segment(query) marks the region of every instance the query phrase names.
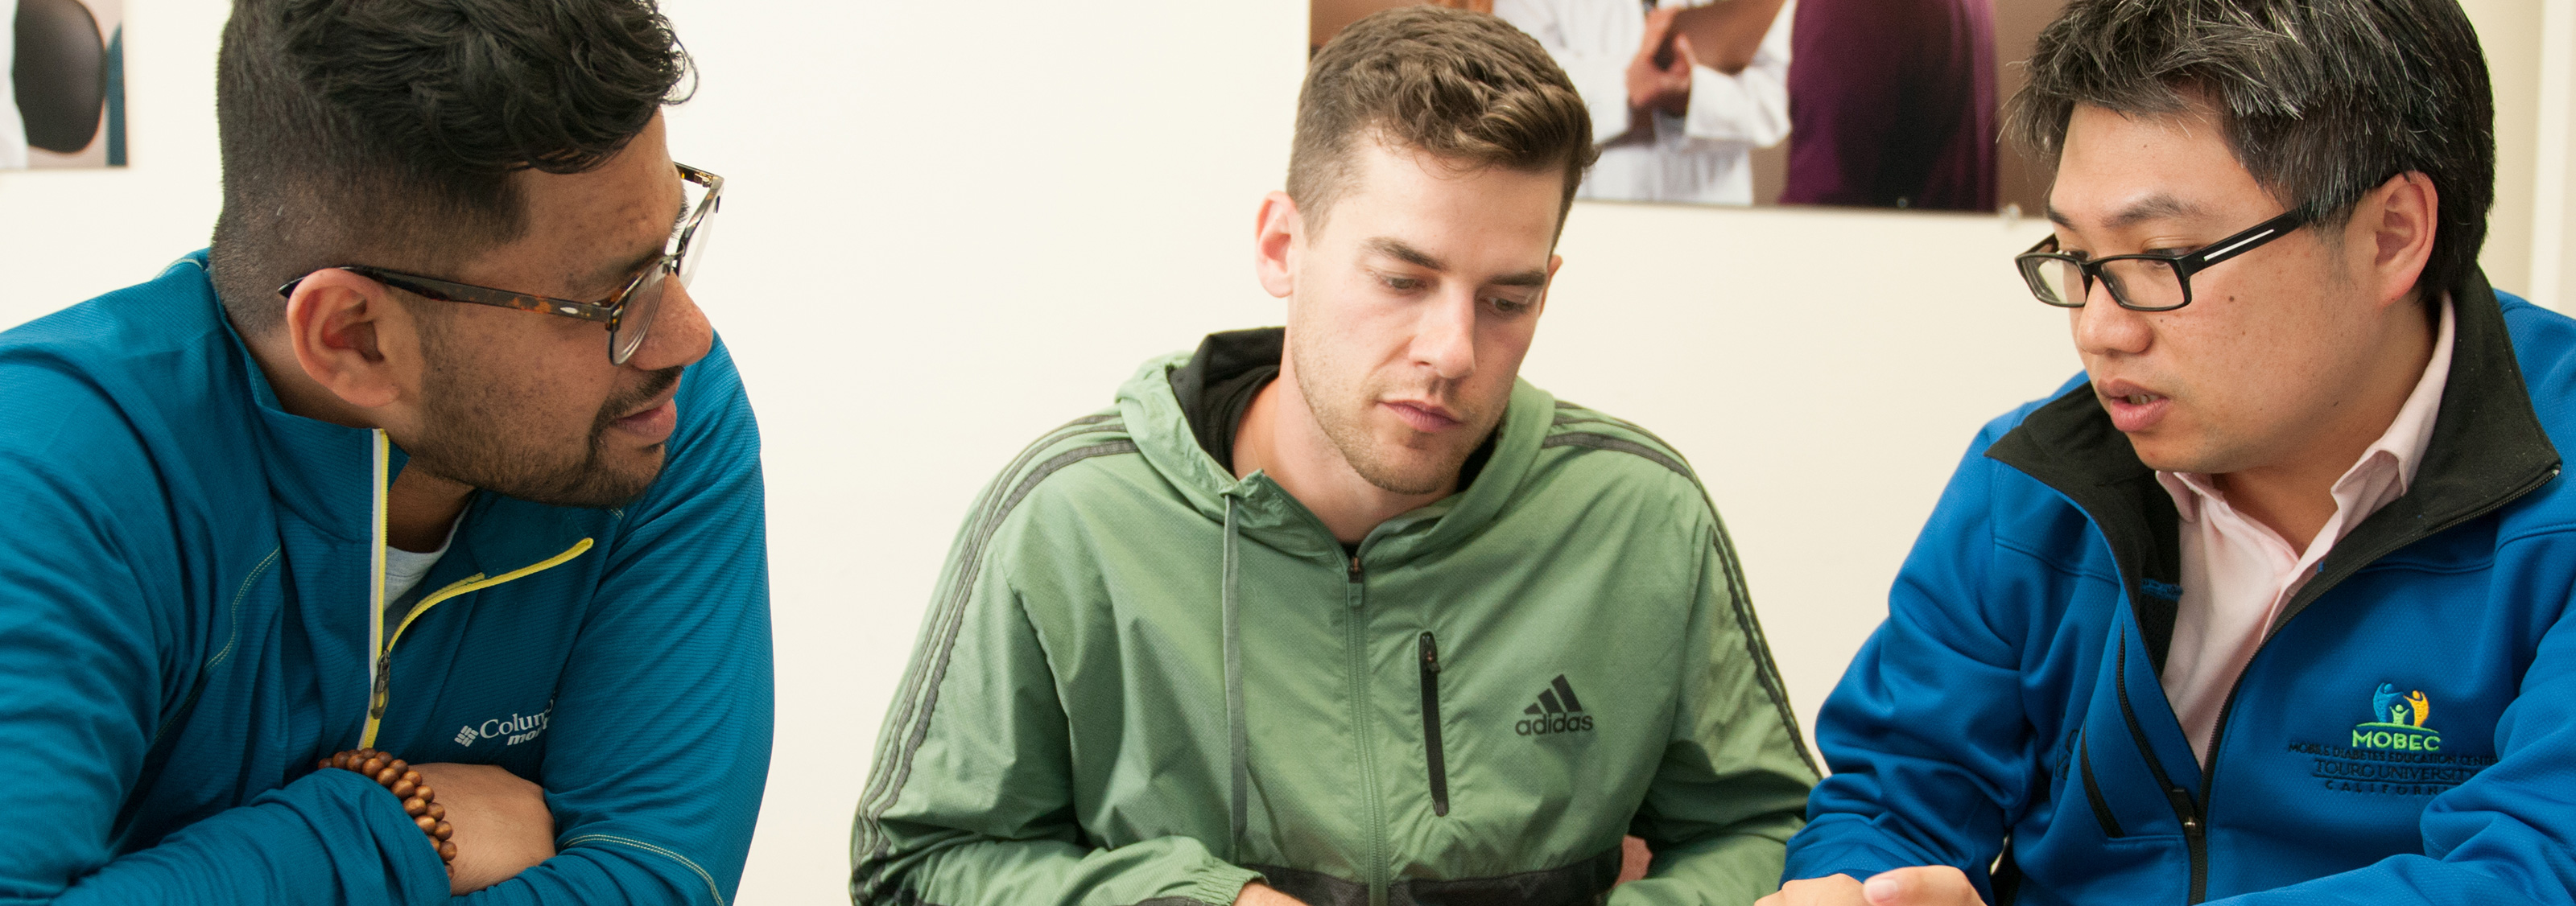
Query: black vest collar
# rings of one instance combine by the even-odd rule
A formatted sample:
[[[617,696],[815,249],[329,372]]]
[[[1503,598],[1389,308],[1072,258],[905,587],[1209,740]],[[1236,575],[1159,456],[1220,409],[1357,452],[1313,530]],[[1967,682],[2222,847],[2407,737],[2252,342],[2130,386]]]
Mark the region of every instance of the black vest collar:
[[[2284,608],[2271,632],[2354,572],[2407,545],[2497,509],[2544,484],[2558,473],[2560,459],[2533,409],[2496,296],[2482,272],[2472,271],[2453,292],[2454,336],[2451,368],[2427,451],[2406,494],[2373,514],[2346,536],[2318,565],[2318,573]],[[2109,542],[2155,669],[2160,675],[2170,643],[2180,591],[2179,516],[2171,498],[2084,385],[2043,405],[1989,448],[1985,455],[2019,470],[2065,495],[2087,514]]]

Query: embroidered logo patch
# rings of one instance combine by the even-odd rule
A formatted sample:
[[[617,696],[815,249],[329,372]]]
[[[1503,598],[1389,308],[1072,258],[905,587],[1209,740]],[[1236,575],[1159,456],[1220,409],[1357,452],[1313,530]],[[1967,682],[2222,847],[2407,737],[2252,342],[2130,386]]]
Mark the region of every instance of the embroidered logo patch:
[[[467,724],[460,728],[453,740],[460,746],[470,746],[478,740],[503,740],[503,744],[512,746],[538,738],[548,726],[552,705],[551,701],[545,710],[533,715],[521,715],[514,712],[507,718],[490,719],[478,724]]]
[[[2423,691],[2415,690],[2401,697],[2392,683],[2381,683],[2372,698],[2373,720],[2354,725],[2351,742],[2353,747],[2390,751],[2440,751],[2441,739],[2438,731],[2426,728],[2424,724],[2431,711],[2431,703]]]
[[[2430,696],[2420,690],[2399,691],[2395,683],[2380,683],[2370,697],[2370,719],[2351,726],[2348,746],[2323,743],[2291,742],[2288,751],[2312,758],[2311,775],[2333,791],[2431,796],[2447,791],[2496,761],[2495,756],[2445,753],[2440,731],[2426,724],[2434,709]]]

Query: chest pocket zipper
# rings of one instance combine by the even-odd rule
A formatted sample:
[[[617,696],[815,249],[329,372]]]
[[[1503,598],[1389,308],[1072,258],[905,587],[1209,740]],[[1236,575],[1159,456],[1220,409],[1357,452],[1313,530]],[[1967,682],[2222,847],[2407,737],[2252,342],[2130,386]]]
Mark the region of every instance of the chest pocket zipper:
[[[1442,740],[1438,680],[1441,669],[1436,640],[1433,634],[1426,631],[1418,636],[1418,660],[1420,671],[1421,702],[1429,786],[1435,815],[1445,817],[1449,811],[1449,797]]]
[[[2086,734],[2079,732],[2077,738],[2078,758],[2083,787],[2090,806],[2106,838],[2118,838],[2126,835],[2112,813],[2105,796],[2099,787],[2089,755],[2089,744],[2086,740]]]

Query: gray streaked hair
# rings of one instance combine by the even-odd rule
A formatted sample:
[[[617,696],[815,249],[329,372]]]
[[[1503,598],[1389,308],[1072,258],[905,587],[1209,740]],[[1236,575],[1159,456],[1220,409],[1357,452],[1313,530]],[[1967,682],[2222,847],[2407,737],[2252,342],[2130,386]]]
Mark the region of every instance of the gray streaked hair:
[[[2197,98],[2222,118],[2234,157],[2278,200],[2323,225],[2341,226],[2360,197],[2402,172],[2422,172],[2440,194],[2433,250],[2417,286],[2437,291],[2455,286],[2475,265],[2494,191],[2493,111],[2489,75],[2474,29],[2456,0],[2073,0],[2041,34],[2028,67],[2028,83],[2008,102],[2006,135],[2037,156],[2053,162],[2060,153],[2072,110],[2081,103],[2127,114],[2166,115],[2186,112]]]

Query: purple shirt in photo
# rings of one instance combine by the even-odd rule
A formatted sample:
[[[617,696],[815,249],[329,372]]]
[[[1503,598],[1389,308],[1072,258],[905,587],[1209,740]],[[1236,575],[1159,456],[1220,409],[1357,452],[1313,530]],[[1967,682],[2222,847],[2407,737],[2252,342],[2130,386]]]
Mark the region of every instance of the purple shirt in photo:
[[[1799,0],[1792,25],[1788,93],[1792,126],[1782,203],[1992,211],[1996,197],[1997,102],[1992,0]]]

